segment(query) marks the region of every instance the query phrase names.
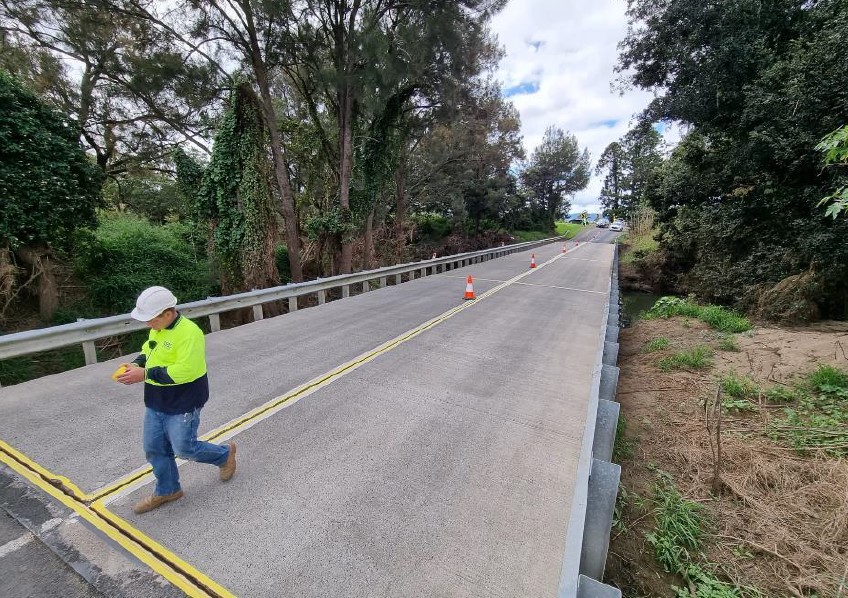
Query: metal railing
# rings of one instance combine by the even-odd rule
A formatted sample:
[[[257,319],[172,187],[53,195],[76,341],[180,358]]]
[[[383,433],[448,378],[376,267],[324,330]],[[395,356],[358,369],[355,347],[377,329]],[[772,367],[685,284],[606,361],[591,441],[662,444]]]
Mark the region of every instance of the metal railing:
[[[417,271],[422,278],[428,271],[432,274],[526,250],[562,239],[562,236],[547,239],[470,252],[382,268],[236,294],[223,297],[214,297],[178,305],[180,313],[192,318],[209,317],[211,332],[220,331],[219,314],[252,306],[254,320],[263,319],[262,304],[287,299],[289,311],[297,310],[297,297],[317,294],[319,304],[324,304],[328,289],[342,288],[342,298],[350,296],[350,285],[362,284],[363,291],[370,290],[370,281],[378,280],[381,287],[387,286],[388,277],[395,276],[395,284],[400,284],[402,275],[409,274],[409,280],[414,279]],[[7,359],[78,344],[82,345],[87,365],[97,362],[95,340],[146,329],[146,325],[131,318],[129,314],[79,321],[73,323],[0,336],[0,359]]]

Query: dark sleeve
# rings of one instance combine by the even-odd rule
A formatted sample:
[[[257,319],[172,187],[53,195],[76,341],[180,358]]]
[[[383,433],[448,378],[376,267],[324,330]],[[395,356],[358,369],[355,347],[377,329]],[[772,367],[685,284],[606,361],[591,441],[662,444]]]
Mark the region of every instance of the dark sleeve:
[[[156,366],[146,370],[146,379],[148,379],[161,384],[174,384],[175,382],[168,373],[166,367],[162,366]]]
[[[131,362],[142,367],[146,366],[146,362],[147,356],[143,353],[141,353]]]

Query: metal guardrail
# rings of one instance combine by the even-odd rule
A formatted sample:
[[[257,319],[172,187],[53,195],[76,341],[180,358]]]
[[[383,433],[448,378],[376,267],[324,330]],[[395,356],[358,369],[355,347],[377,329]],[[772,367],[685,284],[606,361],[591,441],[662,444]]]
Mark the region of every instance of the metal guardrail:
[[[619,480],[620,466],[610,463],[613,449],[618,418],[618,403],[613,404],[618,377],[618,368],[613,364],[617,358],[618,344],[614,343],[614,356],[607,351],[612,348],[609,338],[618,339],[619,314],[618,267],[618,247],[616,243],[611,268],[606,308],[602,321],[582,443],[576,474],[570,514],[566,532],[563,561],[557,598],[621,598],[620,590],[602,583]],[[614,407],[611,413],[603,407]]]
[[[195,318],[209,316],[211,332],[220,330],[219,314],[247,307],[253,307],[254,320],[262,319],[262,304],[285,299],[289,300],[289,311],[297,310],[297,298],[306,295],[317,294],[319,305],[326,301],[326,291],[336,288],[342,288],[342,298],[350,295],[350,285],[363,284],[363,290],[370,290],[370,281],[379,280],[381,287],[386,286],[388,277],[395,276],[395,284],[400,284],[402,274],[409,274],[412,280],[418,271],[423,278],[430,269],[431,274],[506,255],[560,240],[562,236],[547,239],[470,252],[332,277],[241,293],[223,297],[214,297],[178,305],[180,312],[189,317]],[[68,324],[4,335],[0,336],[0,359],[7,359],[78,344],[82,344],[87,365],[97,362],[95,340],[128,333],[146,328],[145,324],[132,319],[128,313],[104,318],[84,320]]]

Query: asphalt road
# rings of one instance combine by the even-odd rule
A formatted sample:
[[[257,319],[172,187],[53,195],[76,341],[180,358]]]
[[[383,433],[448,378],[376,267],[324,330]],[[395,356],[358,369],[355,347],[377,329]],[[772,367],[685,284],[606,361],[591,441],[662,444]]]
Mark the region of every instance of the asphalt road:
[[[107,498],[108,509],[238,596],[479,596],[551,596],[556,593],[582,429],[606,305],[612,246],[583,243],[562,255],[561,243],[536,250],[538,269],[528,270],[529,254],[522,253],[209,335],[206,340],[213,396],[203,413],[202,433],[214,430],[351,361],[358,364],[232,431],[239,446],[239,470],[231,483],[220,484],[215,468],[189,463],[180,468],[186,498],[141,517],[131,513],[132,502],[151,491],[150,476]],[[144,466],[140,435],[141,388],[116,385],[108,377],[118,361],[87,367],[0,390],[0,438],[49,471],[66,476],[84,492],[96,493]],[[473,303],[462,302],[466,274],[474,274],[476,294],[497,290]],[[112,577],[123,581],[139,574],[121,566]],[[146,590],[153,596],[160,578]],[[424,331],[419,325],[436,318]]]

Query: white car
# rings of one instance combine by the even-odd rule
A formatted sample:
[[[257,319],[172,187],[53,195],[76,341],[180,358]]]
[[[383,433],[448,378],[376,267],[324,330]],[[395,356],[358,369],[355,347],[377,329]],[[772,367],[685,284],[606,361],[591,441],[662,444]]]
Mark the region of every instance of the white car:
[[[624,222],[619,220],[615,220],[610,226],[610,231],[619,231],[619,232],[624,230]]]

